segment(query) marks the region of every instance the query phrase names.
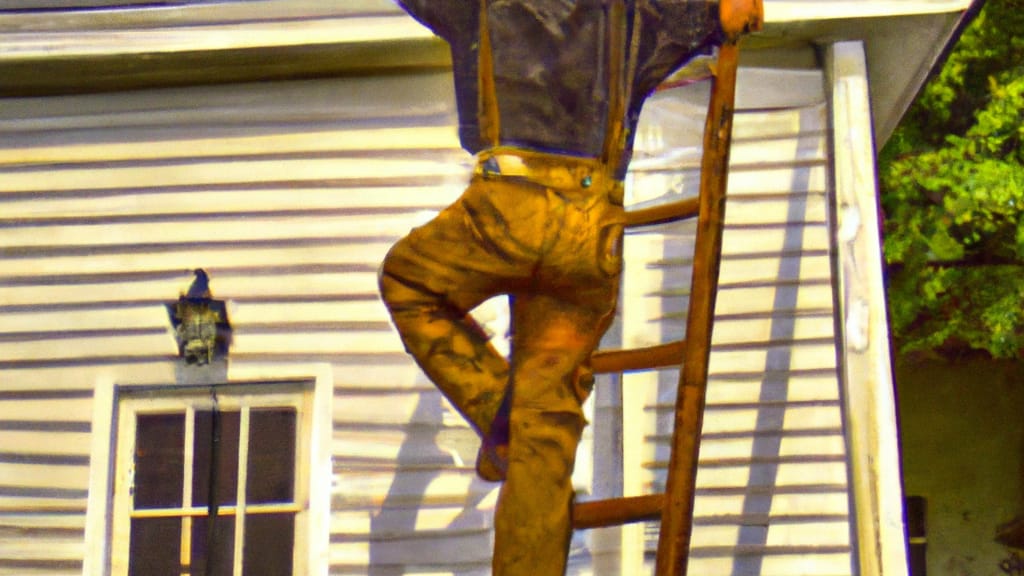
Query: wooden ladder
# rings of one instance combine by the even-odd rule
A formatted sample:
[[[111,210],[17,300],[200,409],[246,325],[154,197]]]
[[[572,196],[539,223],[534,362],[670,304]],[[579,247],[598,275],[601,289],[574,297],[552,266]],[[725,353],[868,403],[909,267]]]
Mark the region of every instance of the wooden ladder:
[[[665,493],[577,503],[573,511],[573,529],[595,528],[661,519],[656,565],[656,576],[685,576],[692,525],[697,466],[706,393],[709,354],[720,263],[725,200],[738,58],[738,43],[742,33],[761,28],[761,3],[757,0],[733,3],[745,10],[746,22],[739,31],[734,31],[720,47],[705,128],[699,197],[629,212],[626,225],[634,228],[698,217],[690,299],[684,340],[641,349],[597,351],[591,362],[595,373],[612,373],[669,367],[681,364],[670,459]],[[729,15],[728,0],[723,0],[723,28]]]

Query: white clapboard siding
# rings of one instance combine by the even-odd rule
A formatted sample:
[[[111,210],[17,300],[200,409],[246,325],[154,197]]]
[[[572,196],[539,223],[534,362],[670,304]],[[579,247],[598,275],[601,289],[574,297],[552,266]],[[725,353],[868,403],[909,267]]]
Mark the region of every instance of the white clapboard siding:
[[[837,375],[827,190],[828,170],[826,109],[823,95],[808,103],[805,93],[799,105],[771,110],[740,110],[736,115],[727,198],[723,256],[709,370],[710,377],[703,429],[689,572],[711,576],[758,575],[849,575],[853,573],[847,462]],[[695,224],[685,222],[632,231],[627,237],[627,270],[623,302],[624,340],[631,345],[649,345],[684,337]],[[643,416],[642,430],[624,433],[627,464],[626,492],[662,492],[668,465],[678,369],[626,375],[627,393],[642,399],[639,412],[626,408],[625,418]],[[633,174],[633,195],[645,206],[697,194],[697,157],[687,157],[683,170],[672,173],[656,164],[657,149],[640,151],[641,165]],[[648,570],[653,559],[657,524],[648,525]],[[639,452],[640,473],[630,473],[629,451]],[[778,70],[770,86],[786,86],[787,71]]]
[[[233,374],[291,363],[331,363],[335,382],[330,560],[332,573],[365,573],[368,561],[382,566],[427,565],[436,571],[483,570],[490,553],[490,512],[494,504],[494,486],[474,480],[475,436],[406,357],[376,294],[376,270],[388,247],[411,227],[423,222],[458,195],[467,176],[468,158],[457,146],[448,76],[441,73],[403,79],[305,82],[258,88],[233,86],[62,98],[13,101],[0,112],[0,243],[3,257],[0,285],[0,431],[0,493],[0,574],[55,573],[81,571],[91,438],[92,388],[102,381],[130,384],[173,383],[176,349],[165,307],[187,289],[195,267],[208,270],[214,296],[226,300],[233,333]],[[441,102],[421,100],[438,92]]]
[[[325,363],[333,380],[329,568],[331,574],[401,573],[488,574],[496,487],[475,478],[476,436],[406,356],[376,292],[378,264],[394,241],[458,197],[471,165],[458,147],[450,76],[440,72],[401,75],[182,88],[64,97],[9,99],[0,110],[0,575],[81,573],[89,481],[94,389],[101,383],[152,385],[175,383],[177,358],[166,306],[187,290],[195,268],[208,271],[214,297],[227,301],[233,336],[228,380]],[[736,122],[721,276],[691,572],[703,574],[851,574],[845,458],[836,381],[826,190],[828,180],[823,99],[812,86],[817,70],[746,72],[759,86],[740,86],[742,109]],[[606,340],[610,346],[652,344],[683,337],[695,225],[690,221],[630,232],[619,322]],[[643,122],[630,190],[630,206],[642,206],[696,193],[703,105],[685,94],[662,93]],[[676,370],[646,372],[638,441],[624,449],[641,455],[642,489],[663,489]],[[222,2],[184,11],[77,15],[92,31],[113,28],[120,17],[142,28],[160,28],[153,43],[202,22],[230,26],[250,16],[240,2]],[[399,13],[389,1],[363,0],[345,3],[308,0],[301,3],[314,16],[336,21],[352,16],[393,17]],[[599,531],[573,538],[570,574],[598,574],[595,558],[614,553],[598,547]],[[583,494],[598,493],[593,438],[600,423],[595,417],[579,455],[578,487]],[[37,13],[0,18],[0,25],[33,30],[50,26]],[[505,317],[499,304],[480,311],[488,328],[500,335]],[[286,19],[289,2],[261,1],[267,19]],[[107,40],[88,35],[68,41],[91,51]],[[760,82],[776,79],[767,101]],[[641,374],[621,379],[630,390]]]

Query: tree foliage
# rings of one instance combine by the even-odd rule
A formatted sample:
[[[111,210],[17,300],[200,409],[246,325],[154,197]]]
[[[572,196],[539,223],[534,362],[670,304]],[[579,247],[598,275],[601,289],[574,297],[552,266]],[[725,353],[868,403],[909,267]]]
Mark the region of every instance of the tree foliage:
[[[1024,359],[1024,113],[1024,0],[988,0],[979,14],[964,31],[941,71],[929,82],[881,153],[879,168],[885,223],[885,254],[889,267],[889,294],[892,328],[901,352],[925,350],[948,354],[972,349],[985,351],[995,357]]]

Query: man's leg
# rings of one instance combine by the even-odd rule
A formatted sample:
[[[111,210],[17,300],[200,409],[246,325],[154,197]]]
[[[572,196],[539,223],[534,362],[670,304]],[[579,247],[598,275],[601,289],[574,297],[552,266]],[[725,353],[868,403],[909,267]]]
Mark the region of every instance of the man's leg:
[[[580,406],[585,397],[580,397],[576,381],[606,326],[612,309],[596,310],[549,295],[517,295],[514,306],[513,379],[511,426],[507,480],[501,491],[495,522],[495,549],[492,572],[498,576],[551,576],[564,574],[571,533],[571,504],[574,494],[571,478],[578,444],[585,422]]]
[[[503,225],[511,220],[529,228],[532,219],[544,218],[546,207],[544,195],[530,194],[506,184],[474,181],[460,199],[427,224],[414,230],[391,249],[381,266],[380,291],[406,348],[426,374],[482,436],[486,437],[507,388],[509,369],[508,361],[494,349],[487,336],[468,312],[491,296],[511,290],[529,279],[540,249],[531,245],[531,234],[513,235]],[[508,207],[521,213],[507,215]]]
[[[507,361],[491,345],[487,336],[465,309],[438,296],[404,283],[395,275],[386,272],[380,279],[381,292],[391,312],[393,321],[407,350],[426,374],[481,435],[487,434],[501,401],[507,384],[509,369]]]

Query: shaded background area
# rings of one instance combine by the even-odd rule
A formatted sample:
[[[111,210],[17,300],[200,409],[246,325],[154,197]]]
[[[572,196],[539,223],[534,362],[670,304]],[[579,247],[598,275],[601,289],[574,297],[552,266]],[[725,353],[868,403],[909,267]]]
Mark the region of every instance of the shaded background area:
[[[927,576],[981,576],[1022,573],[1012,569],[1014,550],[997,542],[995,538],[998,528],[1024,512],[1024,362],[996,362],[983,358],[952,360],[924,360],[903,358],[896,367],[902,435],[905,495],[924,497],[926,505]]]

